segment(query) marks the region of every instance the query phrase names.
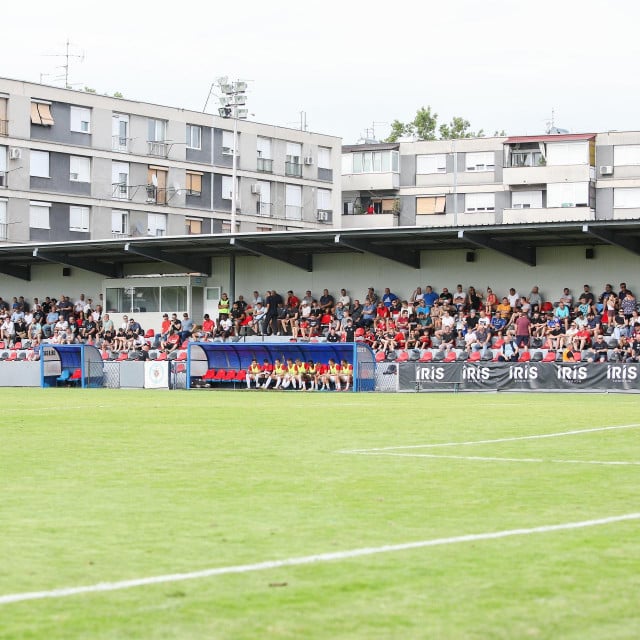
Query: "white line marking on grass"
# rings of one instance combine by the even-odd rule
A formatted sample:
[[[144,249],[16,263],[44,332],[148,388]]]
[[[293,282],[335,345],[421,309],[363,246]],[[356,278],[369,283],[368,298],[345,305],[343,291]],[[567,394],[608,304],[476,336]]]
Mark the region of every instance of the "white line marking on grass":
[[[541,439],[559,437],[614,430],[635,428],[640,427],[640,423],[634,424],[600,427],[544,434],[539,434],[492,439],[483,440],[425,444],[417,445],[395,446],[365,449],[343,450],[338,453],[359,453],[405,449],[433,448],[454,446],[484,444],[488,444],[535,439]]]
[[[500,539],[509,537],[578,529],[640,519],[640,513],[630,513],[617,516],[573,522],[476,534],[472,534],[376,547],[368,547],[343,551],[325,553],[300,557],[241,565],[213,568],[185,573],[179,573],[75,587],[63,588],[44,591],[16,593],[0,596],[0,605],[31,600],[68,597],[75,595],[121,590],[136,587],[198,579],[223,575],[243,573],[349,559],[379,554],[468,542]]]
[[[448,455],[412,453],[395,453],[391,451],[359,451],[357,452],[348,452],[354,455],[409,457],[439,459],[451,459],[460,460],[483,461],[515,462],[538,463],[584,464],[599,465],[616,465],[620,466],[629,465],[640,465],[639,461],[612,461],[590,460],[567,460],[532,458],[519,458],[476,456]]]

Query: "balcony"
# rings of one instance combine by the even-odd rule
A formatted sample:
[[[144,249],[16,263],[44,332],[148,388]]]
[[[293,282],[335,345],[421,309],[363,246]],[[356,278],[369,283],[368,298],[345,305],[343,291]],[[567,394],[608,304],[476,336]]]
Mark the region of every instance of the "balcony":
[[[363,214],[349,214],[341,216],[341,228],[390,228],[398,226],[399,216],[392,213],[384,213],[371,215]]]
[[[8,120],[0,119],[0,135],[3,136],[8,136]]]
[[[130,150],[130,146],[131,138],[123,137],[116,135],[112,136],[112,151],[127,152],[127,154]]]
[[[167,188],[157,187],[152,184],[148,184],[146,187],[146,204],[167,204]]]
[[[587,164],[580,165],[552,165],[513,167],[505,167],[503,170],[503,184],[508,185],[531,184],[542,184],[566,182],[587,182],[591,180],[595,180],[595,168]]]
[[[376,173],[360,173],[346,174],[342,176],[342,191],[370,191],[395,190],[399,188],[399,173],[394,172]]]
[[[301,178],[302,176],[302,164],[293,162],[285,162],[285,175],[290,177],[294,177]]]
[[[267,173],[273,173],[273,161],[272,159],[257,157],[257,171]]]
[[[167,158],[169,149],[169,144],[163,141],[147,141],[147,155],[156,157]]]
[[[562,207],[542,208],[515,208],[503,210],[503,224],[537,223],[560,222],[578,222],[595,220],[595,210],[586,206],[577,207],[573,206]]]

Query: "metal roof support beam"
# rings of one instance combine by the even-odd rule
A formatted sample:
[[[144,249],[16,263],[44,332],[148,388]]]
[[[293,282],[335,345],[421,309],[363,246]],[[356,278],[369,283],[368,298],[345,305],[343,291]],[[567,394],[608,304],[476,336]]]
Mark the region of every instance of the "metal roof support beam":
[[[593,227],[586,224],[581,228],[583,232],[601,240],[609,244],[623,248],[637,255],[640,255],[640,244],[635,238],[624,235],[599,226]]]
[[[205,257],[192,256],[184,254],[169,252],[162,250],[153,249],[148,247],[144,248],[132,245],[132,243],[126,243],[124,247],[124,251],[130,253],[151,259],[151,260],[176,265],[180,267],[185,268],[192,273],[201,273],[208,276],[211,274],[211,260]]]
[[[236,238],[231,238],[231,244],[239,249],[247,251],[255,255],[267,257],[290,264],[308,272],[313,272],[313,255],[310,253],[297,253],[289,251],[275,251],[264,246],[245,241],[245,240],[240,241]]]
[[[394,261],[416,269],[420,269],[421,263],[420,251],[413,249],[404,248],[398,249],[390,247],[383,247],[370,242],[352,239],[345,240],[341,239],[340,233],[335,235],[334,242],[341,245],[363,253],[368,253]]]
[[[117,278],[122,276],[122,269],[120,265],[104,263],[93,260],[76,257],[71,257],[66,254],[56,254],[45,251],[38,247],[33,250],[33,256],[54,264],[62,264],[78,268],[112,278]]]
[[[16,265],[12,265],[10,266],[0,263],[0,273],[14,277],[20,279],[27,281],[31,281],[31,271],[30,264],[24,267]]]
[[[536,266],[536,249],[535,247],[516,244],[511,242],[494,239],[484,235],[463,230],[459,230],[458,235],[459,240],[466,240],[479,247],[490,249],[524,263],[530,266]]]

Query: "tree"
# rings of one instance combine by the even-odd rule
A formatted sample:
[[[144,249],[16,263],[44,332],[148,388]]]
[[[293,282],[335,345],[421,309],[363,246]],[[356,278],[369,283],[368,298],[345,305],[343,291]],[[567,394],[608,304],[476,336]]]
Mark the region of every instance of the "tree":
[[[391,125],[391,132],[385,142],[396,142],[401,138],[407,136],[414,136],[421,140],[434,140],[439,139],[446,140],[475,137],[481,137],[485,135],[482,129],[476,133],[470,130],[470,122],[462,117],[453,117],[450,123],[437,126],[438,114],[433,112],[430,106],[419,108],[412,122],[404,123],[398,120],[394,120]]]

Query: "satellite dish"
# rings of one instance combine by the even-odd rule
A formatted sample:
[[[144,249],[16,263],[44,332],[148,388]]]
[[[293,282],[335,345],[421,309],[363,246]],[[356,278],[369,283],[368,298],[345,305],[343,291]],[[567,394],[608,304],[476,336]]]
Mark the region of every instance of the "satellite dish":
[[[158,185],[158,181],[157,176],[156,174],[152,174],[151,179],[152,185],[155,187],[159,186]]]

